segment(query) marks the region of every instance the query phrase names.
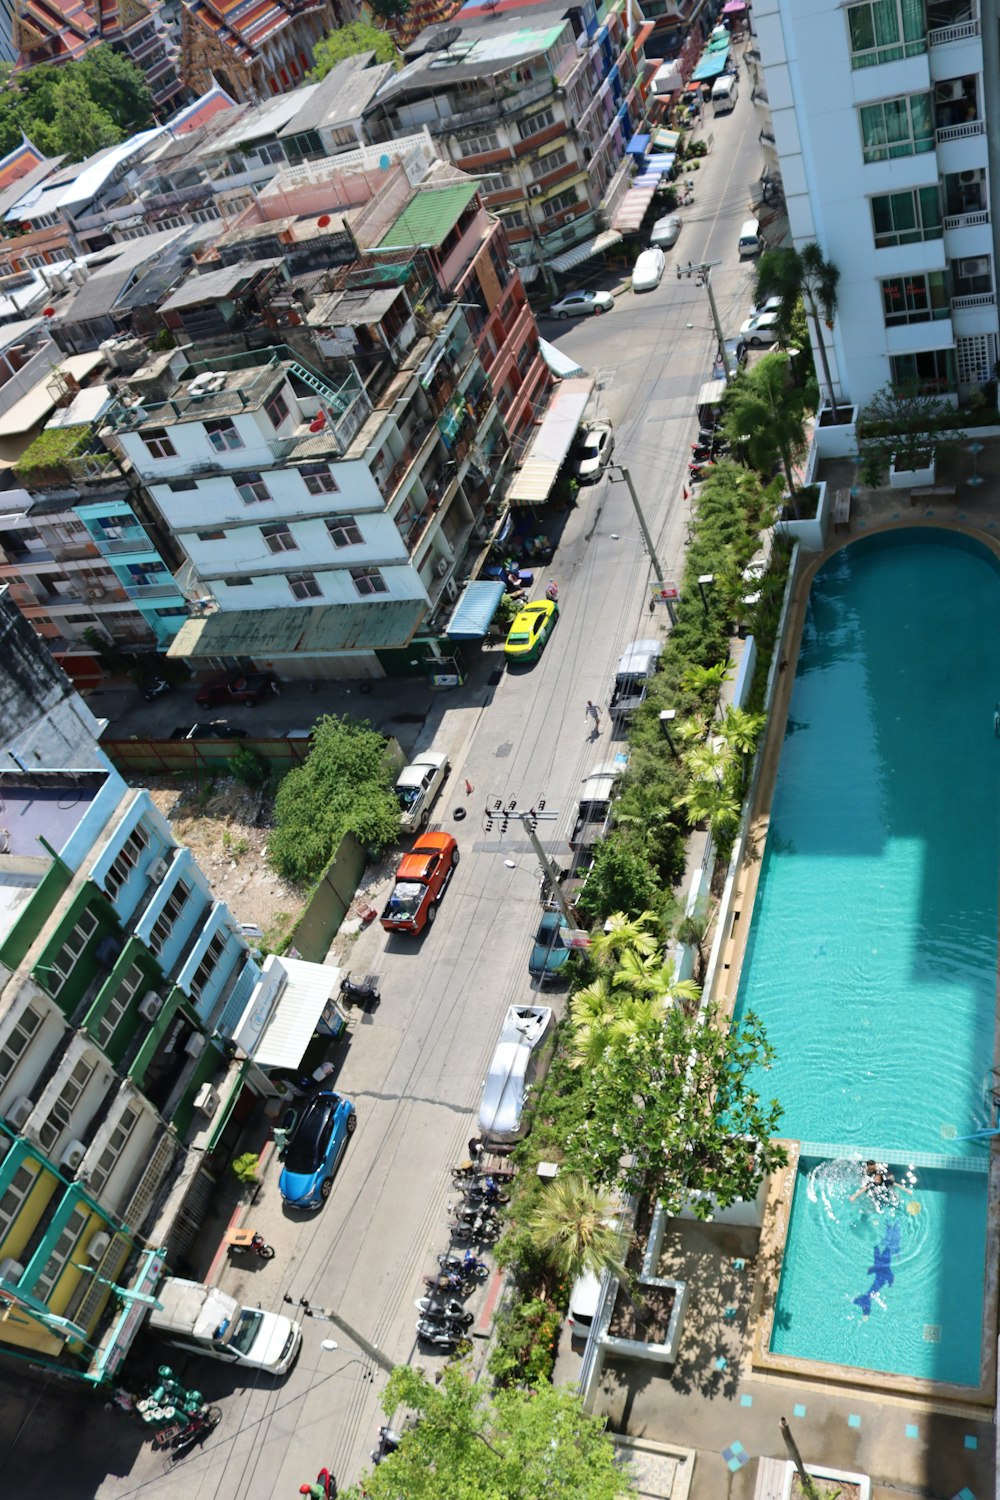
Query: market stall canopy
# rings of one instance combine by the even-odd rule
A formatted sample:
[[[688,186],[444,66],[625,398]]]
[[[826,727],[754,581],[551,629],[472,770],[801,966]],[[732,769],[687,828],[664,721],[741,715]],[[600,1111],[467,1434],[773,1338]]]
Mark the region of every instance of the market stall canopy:
[[[679,131],[663,128],[655,130],[653,142],[656,147],[663,151],[675,153],[679,142]]]
[[[298,1068],[316,1028],[334,1011],[342,971],[338,968],[271,954],[265,960],[260,980],[233,1032],[232,1041],[262,1067]]]
[[[728,58],[728,43],[724,48],[710,49],[705,53],[692,74],[694,81],[701,82],[716,78],[724,72]]]
[[[555,345],[539,337],[538,347],[544,362],[552,373],[560,378],[579,376],[584,375],[584,369],[575,359],[565,353]]]
[[[466,583],[444,631],[448,639],[463,640],[483,639],[487,631],[506,588],[502,581],[485,580]]]
[[[561,255],[554,258],[549,262],[550,268],[557,273],[565,273],[594,256],[614,247],[622,241],[622,235],[613,230],[604,230],[600,233]]]
[[[717,405],[721,403],[726,392],[727,382],[723,379],[714,379],[704,383],[699,392],[696,402],[696,407],[701,408],[702,406]]]
[[[649,146],[650,140],[649,134],[634,134],[626,146],[626,153],[630,155],[641,156],[645,153]]]
[[[511,506],[543,504],[547,499],[557,476],[573,442],[594,387],[594,379],[565,379],[553,396],[546,415],[533,440],[508,492],[508,500]]]

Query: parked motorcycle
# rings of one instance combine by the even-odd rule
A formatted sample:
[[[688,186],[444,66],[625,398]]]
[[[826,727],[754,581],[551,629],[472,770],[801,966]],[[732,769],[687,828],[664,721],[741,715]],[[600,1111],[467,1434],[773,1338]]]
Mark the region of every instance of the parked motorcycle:
[[[172,1459],[177,1460],[208,1436],[220,1422],[222,1415],[221,1407],[202,1407],[200,1411],[194,1414],[186,1426],[176,1438],[173,1443]]]
[[[480,1203],[487,1206],[492,1205],[505,1204],[510,1201],[510,1193],[502,1190],[492,1176],[488,1176],[480,1182],[471,1183],[463,1189],[465,1198],[468,1203]]]
[[[454,1299],[449,1299],[444,1303],[431,1296],[416,1299],[415,1305],[425,1320],[440,1323],[451,1324],[465,1328],[470,1327],[474,1319],[474,1314],[466,1310],[462,1304]]]
[[[442,1272],[437,1276],[424,1276],[423,1281],[429,1293],[439,1296],[449,1293],[456,1293],[462,1296],[468,1296],[477,1284],[476,1280],[457,1272],[446,1273]]]
[[[473,1221],[459,1219],[449,1224],[448,1228],[451,1239],[457,1243],[469,1242],[479,1244],[493,1243],[501,1234],[501,1227],[497,1219],[485,1219],[478,1215]]]
[[[375,1008],[380,1004],[379,975],[368,974],[363,981],[354,981],[348,972],[341,980],[340,992],[344,997],[347,1004],[355,1004],[366,1010]]]
[[[324,1500],[334,1500],[338,1492],[336,1480],[330,1469],[325,1468],[319,1471],[314,1484],[319,1487]],[[304,1483],[300,1488],[299,1494],[311,1494],[314,1487]]]
[[[375,1467],[397,1450],[402,1439],[402,1435],[387,1425],[382,1425],[379,1430],[379,1438],[376,1448],[372,1450],[369,1458]]]
[[[470,1249],[461,1256],[454,1255],[449,1252],[443,1252],[438,1255],[438,1263],[445,1273],[456,1273],[479,1280],[485,1280],[489,1274],[489,1267],[486,1262],[476,1257]]]
[[[266,1260],[272,1259],[275,1254],[274,1248],[265,1242],[263,1235],[258,1232],[243,1230],[232,1230],[228,1232],[226,1240],[228,1253],[232,1256],[250,1255],[259,1257]]]
[[[417,1320],[416,1329],[418,1338],[424,1342],[443,1349],[453,1350],[466,1341],[466,1335],[464,1330],[454,1327],[430,1323],[425,1320]]]
[[[158,676],[147,683],[143,690],[143,696],[146,701],[151,702],[171,691],[172,685],[167,679]]]

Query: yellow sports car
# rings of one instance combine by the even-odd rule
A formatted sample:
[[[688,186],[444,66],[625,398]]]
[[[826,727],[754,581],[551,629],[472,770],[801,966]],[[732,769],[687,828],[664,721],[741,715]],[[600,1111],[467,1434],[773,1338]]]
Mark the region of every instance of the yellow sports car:
[[[511,626],[505,645],[505,655],[508,660],[519,662],[532,662],[537,660],[553,628],[558,615],[558,607],[555,601],[543,599],[526,604],[517,614]]]

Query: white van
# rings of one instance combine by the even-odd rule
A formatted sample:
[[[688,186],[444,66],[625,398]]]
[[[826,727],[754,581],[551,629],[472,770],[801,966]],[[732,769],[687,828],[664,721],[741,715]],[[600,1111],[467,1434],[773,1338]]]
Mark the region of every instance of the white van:
[[[599,1304],[601,1284],[601,1278],[591,1270],[580,1275],[574,1283],[570,1294],[569,1307],[569,1320],[571,1340],[585,1341],[589,1335]]]
[[[722,74],[715,82],[712,89],[711,98],[714,114],[717,115],[729,112],[734,108],[738,94],[738,74]]]
[[[758,220],[751,218],[742,223],[739,235],[738,247],[740,258],[759,254],[763,247],[760,235]]]

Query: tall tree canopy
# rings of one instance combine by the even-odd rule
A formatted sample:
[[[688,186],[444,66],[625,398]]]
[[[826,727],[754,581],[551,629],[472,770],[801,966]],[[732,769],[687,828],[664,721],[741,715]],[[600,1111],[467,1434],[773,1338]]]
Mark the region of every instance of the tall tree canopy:
[[[314,68],[308,75],[310,82],[320,82],[334,66],[346,58],[373,50],[377,62],[399,65],[400,55],[392,36],[367,22],[358,20],[339,28],[316,43],[313,49]]]
[[[630,1491],[627,1475],[616,1465],[614,1445],[601,1419],[585,1413],[577,1395],[541,1382],[533,1390],[511,1385],[491,1398],[485,1385],[474,1383],[461,1365],[446,1366],[437,1385],[411,1366],[396,1367],[389,1379],[381,1402],[388,1415],[403,1406],[418,1414],[418,1424],[406,1431],[399,1449],[364,1478],[363,1496],[376,1500],[499,1500],[622,1500]],[[343,1500],[358,1500],[360,1489],[347,1491]]]
[[[89,51],[81,60],[58,66],[42,64],[14,77],[10,65],[0,65],[0,156],[18,147],[23,134],[48,155],[65,155],[75,162],[148,126],[152,119],[152,97],[142,72],[128,59],[104,44]]]

